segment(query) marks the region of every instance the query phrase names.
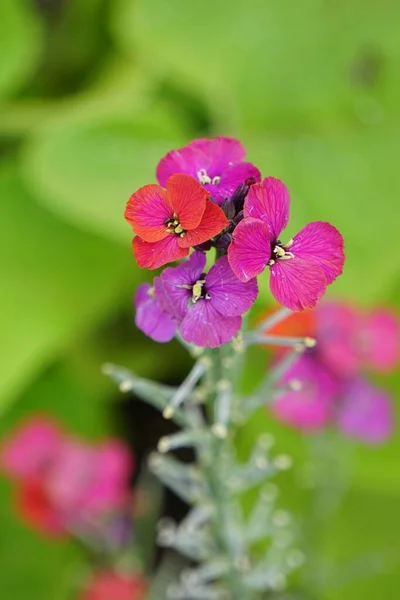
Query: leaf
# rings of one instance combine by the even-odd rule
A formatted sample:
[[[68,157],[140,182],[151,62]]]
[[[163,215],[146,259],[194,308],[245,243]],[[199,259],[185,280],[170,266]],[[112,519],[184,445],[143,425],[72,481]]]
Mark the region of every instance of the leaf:
[[[18,89],[28,80],[39,60],[43,47],[44,37],[38,13],[35,14],[34,5],[24,0],[2,0],[0,4],[0,54],[2,58],[0,62],[0,96],[8,95]]]
[[[45,362],[52,358],[80,334],[87,331],[116,306],[123,294],[124,282],[131,280],[134,267],[129,250],[120,248],[93,235],[84,234],[61,222],[36,204],[33,198],[23,187],[14,168],[5,166],[0,171],[0,196],[4,199],[0,227],[0,252],[3,257],[0,270],[3,296],[0,324],[4,351],[0,365],[0,412],[4,411],[15,396]]]
[[[155,181],[155,168],[161,157],[179,142],[179,128],[165,110],[151,110],[134,116],[98,115],[84,119],[74,115],[47,125],[28,146],[23,157],[24,174],[28,183],[37,193],[39,199],[49,208],[70,222],[97,232],[110,239],[130,241],[131,231],[123,218],[126,201],[139,186]]]

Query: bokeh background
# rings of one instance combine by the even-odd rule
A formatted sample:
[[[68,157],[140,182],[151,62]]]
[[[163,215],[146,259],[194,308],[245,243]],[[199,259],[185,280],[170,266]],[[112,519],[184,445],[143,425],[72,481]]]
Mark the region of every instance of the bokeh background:
[[[39,410],[59,417],[71,430],[92,439],[119,430],[129,437],[134,416],[115,416],[119,393],[100,372],[101,363],[112,361],[127,364],[139,374],[167,381],[179,380],[190,363],[178,346],[156,346],[133,327],[132,297],[138,282],[149,275],[138,271],[131,255],[131,231],[122,216],[126,200],[138,186],[154,181],[155,165],[165,152],[198,136],[231,135],[244,141],[250,159],[266,174],[283,179],[292,191],[291,234],[313,218],[332,221],[345,236],[347,257],[345,273],[332,287],[331,295],[348,298],[367,306],[400,304],[399,174],[400,88],[399,3],[394,0],[128,0],[0,0],[0,267],[1,289],[0,434],[8,433],[24,414]],[[327,559],[329,584],[317,597],[322,600],[398,600],[400,588],[399,506],[400,498],[400,441],[397,436],[380,448],[370,448],[344,441],[335,445],[351,483],[340,509],[312,533],[317,554]],[[71,542],[51,542],[26,529],[14,516],[10,484],[0,479],[0,597],[16,600],[61,600],[67,597],[72,571],[82,558]],[[300,468],[310,442],[291,430],[276,424],[262,411],[238,439],[244,450],[258,431],[274,431],[279,449],[294,456],[294,472],[281,476],[282,504],[300,516],[310,504]],[[379,381],[396,396],[400,388],[399,374]],[[253,369],[262,368],[266,357],[259,351],[247,372],[251,381]],[[341,568],[347,558],[359,557],[351,569]],[[265,305],[270,301],[266,284],[260,297]]]

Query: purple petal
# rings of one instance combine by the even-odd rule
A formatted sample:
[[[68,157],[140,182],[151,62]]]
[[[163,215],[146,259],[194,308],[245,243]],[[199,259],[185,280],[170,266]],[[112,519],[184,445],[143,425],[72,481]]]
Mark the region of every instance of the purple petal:
[[[316,320],[316,337],[318,341],[318,352],[325,365],[339,377],[351,377],[358,373],[362,367],[363,357],[361,350],[359,337],[361,324],[360,315],[352,306],[345,302],[331,301],[326,301],[320,304],[315,312]]]
[[[246,282],[260,274],[265,268],[271,257],[271,238],[267,227],[261,220],[250,218],[246,218],[241,221],[234,230],[232,240],[228,250],[228,257],[231,268],[240,280]]]
[[[338,386],[334,378],[320,364],[312,353],[306,353],[298,359],[291,369],[285,374],[282,383],[287,384],[295,382],[302,386],[298,391],[288,391],[273,404],[272,411],[278,419],[306,431],[315,431],[323,428],[329,423],[335,396],[338,390]]]
[[[250,163],[242,163],[247,151],[238,140],[221,136],[216,138],[210,139],[203,138],[195,140],[183,148],[169,152],[160,162],[157,168],[157,179],[161,185],[165,186],[167,179],[175,173],[182,173],[187,174],[199,180],[199,173],[203,172],[209,179],[220,178],[213,183],[203,185],[213,196],[219,202],[233,193],[238,185],[250,177],[255,177],[258,182],[261,173]]]
[[[211,297],[212,306],[223,316],[240,316],[249,310],[256,300],[258,293],[258,288],[256,278],[244,283],[236,277],[229,264],[228,259],[225,255],[219,259],[211,268],[206,277],[206,291]]]
[[[280,234],[287,224],[289,216],[290,200],[288,189],[281,181],[272,177],[268,177],[258,184],[252,185],[249,191],[244,204],[244,216],[260,219],[267,225],[273,242],[278,239]]]
[[[170,314],[174,315],[177,320],[181,322],[187,311],[188,307],[188,303],[192,296],[192,290],[185,286],[191,287],[200,279],[205,267],[206,259],[204,252],[196,251],[190,255],[189,259],[185,261],[177,267],[169,267],[164,270],[161,275],[162,286],[156,283],[157,298],[158,297],[162,307]]]
[[[223,316],[212,306],[212,301],[204,299],[200,299],[192,306],[183,319],[181,326],[181,334],[184,340],[201,347],[209,347],[214,348],[230,341],[240,330],[242,323],[241,317],[237,316],[233,317]]]
[[[153,289],[150,285],[146,283],[138,287],[135,298],[135,306],[136,310],[135,319],[136,326],[149,337],[154,340],[161,343],[170,341],[175,335],[177,328],[177,323],[175,319],[164,311],[156,297],[149,293]]]
[[[270,286],[271,292],[277,301],[284,306],[294,311],[298,311],[308,308],[314,308],[326,289],[326,278],[321,267],[315,264],[306,262],[307,261],[295,258],[287,260],[277,260],[274,265],[270,267],[271,274],[270,281]]]
[[[337,416],[338,425],[341,431],[347,435],[371,444],[378,444],[384,442],[392,433],[394,421],[393,408],[389,397],[384,391],[371,385],[366,381],[361,378],[353,380],[347,387],[339,408]]]
[[[344,245],[343,238],[339,231],[329,223],[317,221],[310,223],[301,230],[293,239],[293,243],[290,250],[296,257],[319,265],[324,271],[328,284],[332,283],[342,272],[345,258],[344,253]]]
[[[219,204],[225,199],[231,197],[239,185],[243,184],[248,178],[254,178],[258,183],[262,177],[259,171],[255,166],[248,162],[243,162],[231,166],[221,171],[221,181],[217,184],[203,185],[205,187]]]

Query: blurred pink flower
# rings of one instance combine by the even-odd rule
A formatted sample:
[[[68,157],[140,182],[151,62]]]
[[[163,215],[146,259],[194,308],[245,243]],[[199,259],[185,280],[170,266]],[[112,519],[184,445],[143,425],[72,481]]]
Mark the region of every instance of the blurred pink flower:
[[[95,573],[86,588],[80,596],[78,600],[143,600],[145,599],[148,586],[146,580],[140,574],[132,575],[122,575],[112,571],[100,571]]]
[[[38,529],[52,534],[61,533],[65,530],[83,527],[111,512],[125,509],[128,498],[128,482],[134,462],[127,449],[121,442],[111,439],[97,445],[90,445],[63,434],[58,424],[49,419],[33,417],[30,421],[25,422],[4,444],[1,451],[1,463],[3,470],[17,482],[17,506],[23,518]]]

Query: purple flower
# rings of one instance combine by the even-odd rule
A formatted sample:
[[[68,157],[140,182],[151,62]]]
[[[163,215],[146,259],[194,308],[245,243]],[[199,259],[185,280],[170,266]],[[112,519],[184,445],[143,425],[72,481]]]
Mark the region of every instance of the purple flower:
[[[233,238],[228,250],[228,256],[230,264],[237,277],[242,281],[247,281],[260,274],[268,264],[271,272],[270,285],[272,293],[279,303],[295,311],[315,307],[318,301],[324,293],[328,284],[332,283],[342,271],[344,262],[343,239],[338,230],[328,223],[319,221],[310,223],[285,245],[279,238],[288,221],[290,200],[287,188],[281,181],[268,176],[262,183],[257,183],[251,186],[244,203],[244,218],[233,231]]]
[[[256,299],[258,292],[256,279],[245,283],[238,280],[229,265],[227,257],[223,257],[217,260],[206,275],[204,271],[206,260],[204,253],[197,251],[191,255],[189,259],[177,267],[165,269],[155,286],[157,298],[164,310],[175,318],[180,324],[180,329],[183,340],[198,346],[214,348],[230,341],[240,330],[242,323],[242,315],[252,306]]]
[[[343,433],[350,437],[372,444],[378,444],[383,442],[392,434],[394,418],[393,411],[390,399],[384,391],[370,384],[361,377],[352,379],[344,387],[340,403],[338,403],[336,417],[339,428]]]
[[[138,328],[144,332],[147,336],[158,342],[168,342],[174,337],[178,326],[176,320],[169,314],[163,310],[155,294],[154,289],[150,284],[145,283],[140,285],[137,289],[135,297],[135,310],[136,308],[135,322]],[[156,278],[154,284],[156,286],[158,278]]]
[[[201,138],[193,141],[183,148],[169,152],[158,164],[156,175],[160,185],[165,187],[167,181],[170,176],[177,173],[190,175],[199,181],[211,194],[214,199],[219,203],[232,195],[238,186],[251,177],[260,182],[261,176],[259,170],[249,162],[243,162],[246,155],[246,150],[238,140],[222,136],[211,139]]]

